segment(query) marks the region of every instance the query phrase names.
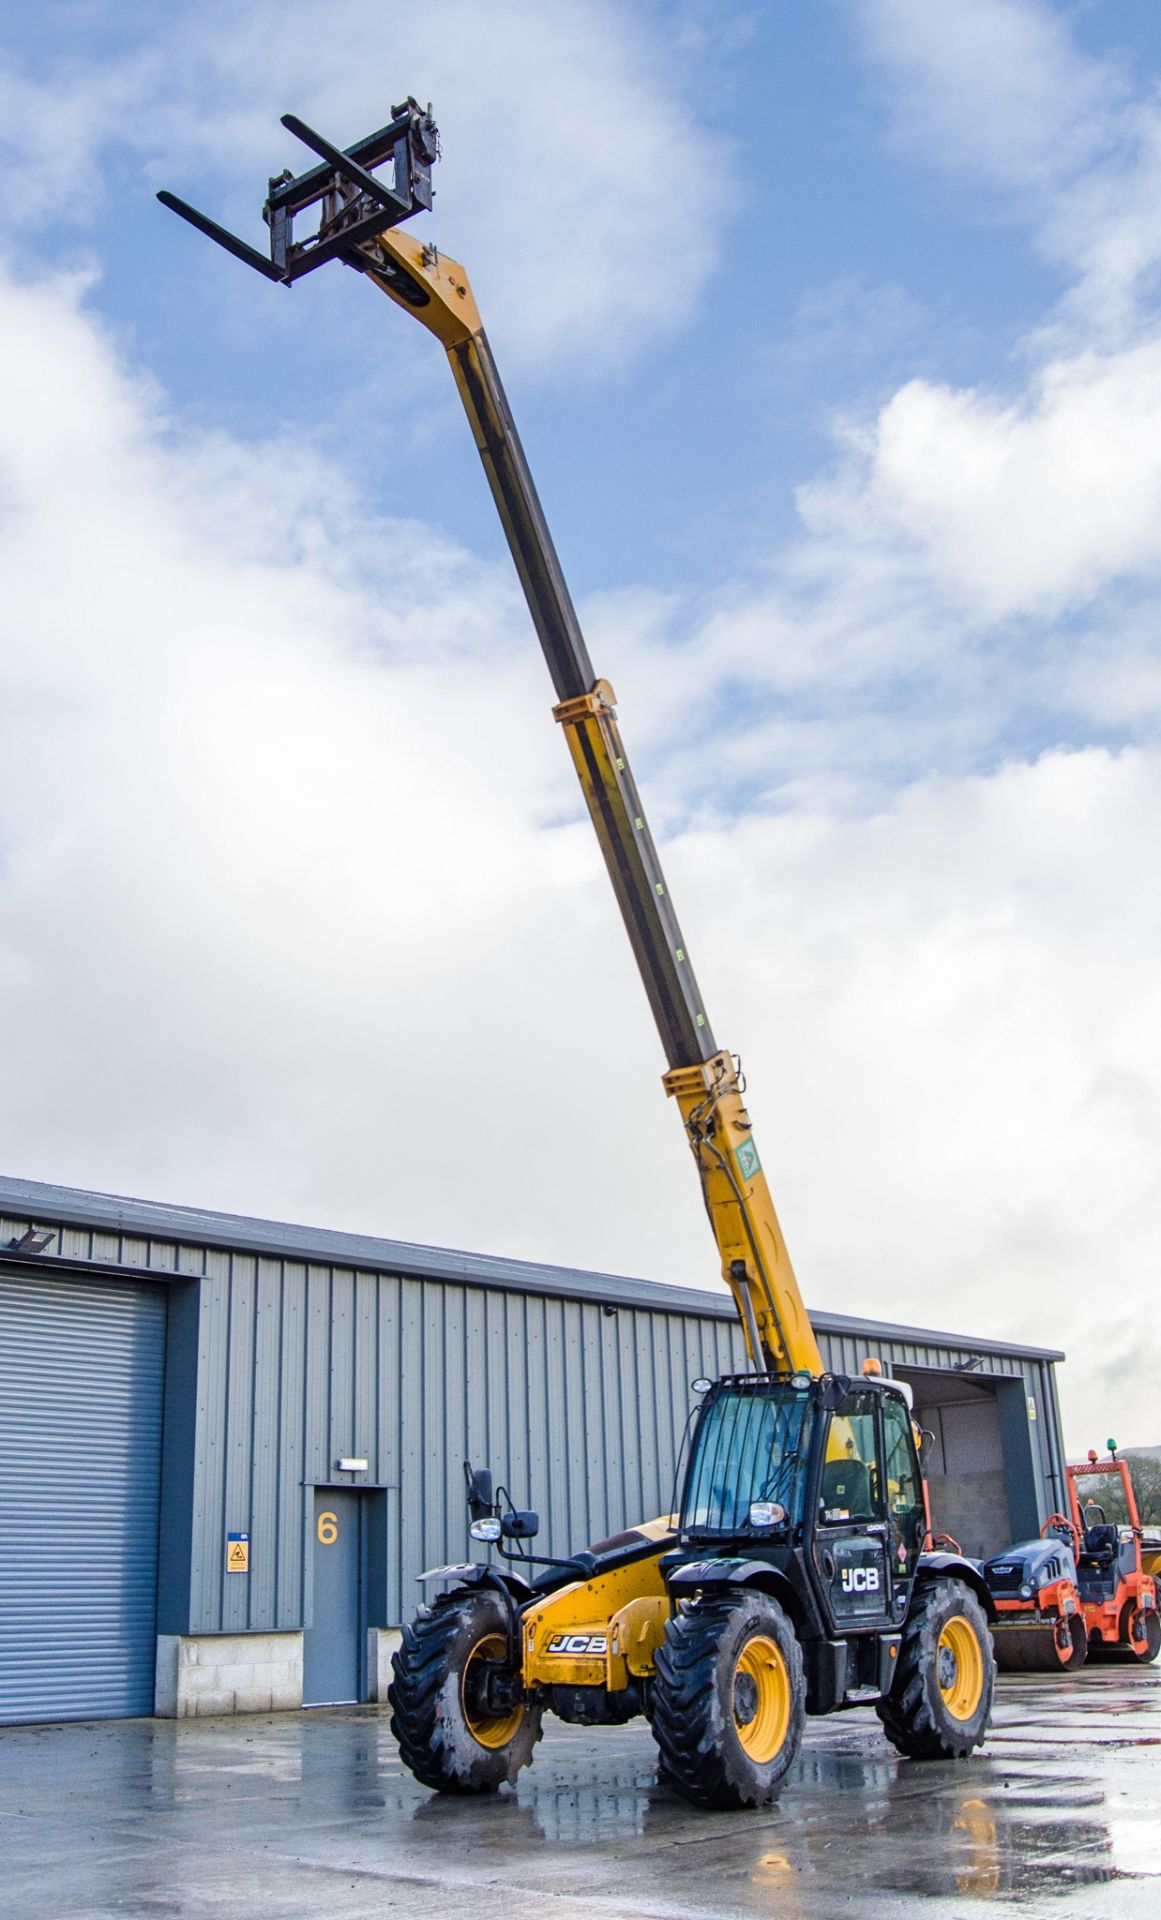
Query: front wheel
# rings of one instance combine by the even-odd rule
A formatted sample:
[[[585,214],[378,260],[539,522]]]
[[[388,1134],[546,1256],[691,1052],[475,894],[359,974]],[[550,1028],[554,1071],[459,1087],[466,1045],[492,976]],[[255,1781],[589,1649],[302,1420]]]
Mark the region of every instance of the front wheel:
[[[745,1591],[729,1598],[701,1598],[668,1621],[664,1644],[657,1652],[649,1718],[660,1753],[662,1778],[692,1804],[716,1810],[769,1806],[799,1749],[805,1712],[805,1686],[802,1653],[790,1621],[776,1601],[761,1592]]]
[[[888,1739],[902,1754],[919,1759],[964,1757],[984,1741],[990,1718],[996,1671],[989,1628],[981,1603],[964,1583],[951,1578],[923,1582],[915,1591],[905,1627],[891,1691],[876,1707]]]
[[[507,1662],[507,1613],[503,1602],[493,1590],[459,1589],[443,1595],[405,1628],[401,1646],[392,1657],[394,1677],[388,1691],[392,1727],[405,1763],[422,1784],[447,1794],[485,1793],[514,1782],[519,1769],[528,1764],[541,1733],[541,1708],[519,1698]]]
[[[1055,1646],[1060,1668],[1064,1671],[1075,1671],[1085,1664],[1088,1650],[1087,1635],[1082,1614],[1075,1614],[1058,1623],[1055,1632]]]

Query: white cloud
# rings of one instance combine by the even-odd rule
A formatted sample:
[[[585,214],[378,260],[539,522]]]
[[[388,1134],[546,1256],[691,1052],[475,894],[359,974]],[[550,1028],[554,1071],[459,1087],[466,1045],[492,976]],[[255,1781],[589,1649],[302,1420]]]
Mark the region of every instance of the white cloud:
[[[1161,1120],[1161,997],[1157,969],[1161,889],[1149,848],[1161,792],[1161,764],[1155,755],[1058,754],[984,778],[922,782],[867,819],[803,813],[746,822],[700,846],[704,893],[731,903],[709,923],[711,1002],[722,1038],[744,1035],[755,1117],[796,1260],[812,1300],[938,1326],[988,1327],[1071,1351],[1063,1382],[1074,1439],[1114,1415],[1143,1432],[1153,1415],[1145,1367],[1126,1368],[1116,1403],[1102,1402],[1090,1372],[1102,1343],[1099,1300],[1149,1313],[1161,1195],[1156,1146]]]
[[[715,1285],[713,1253],[633,966],[548,708],[548,685],[511,582],[420,526],[360,518],[335,472],[287,449],[178,435],[155,392],[129,376],[79,306],[77,286],[0,289],[0,533],[12,691],[0,712],[0,991],[5,1038],[0,1164],[17,1174]],[[985,777],[920,781],[863,816],[817,804],[694,826],[670,842],[665,856],[721,1042],[743,1047],[762,1148],[808,1298],[830,1308],[1066,1344],[1075,1438],[1112,1423],[1124,1442],[1154,1440],[1152,1374],[1144,1367],[1108,1384],[1091,1367],[1093,1291],[1147,1312],[1159,1218],[1161,902],[1152,854],[1161,778],[1154,754],[1054,753]],[[653,740],[649,791],[672,816],[686,774],[664,728]],[[756,685],[761,653],[730,663],[724,641],[701,664],[711,707],[729,671]],[[704,738],[711,769],[731,754],[726,718]],[[631,748],[642,703],[621,687]],[[641,603],[641,645],[657,644],[650,606]]]
[[[1131,329],[1144,282],[1161,260],[1161,110],[1155,92],[1142,87],[1124,59],[1086,56],[1074,42],[1064,11],[1037,0],[897,0],[859,0],[858,9],[869,49],[886,71],[896,133],[946,172],[995,191],[1031,226],[1043,255],[1068,270],[1072,283],[1058,320],[1116,338]]]
[[[1059,10],[1038,0],[945,0],[936,8],[922,0],[859,0],[858,10],[871,51],[904,83],[893,101],[901,130],[956,168],[968,167],[1003,186],[1053,188],[1099,156],[1108,144],[1111,114],[1124,103],[1128,89],[1116,67],[1081,55]]]
[[[448,155],[436,173],[439,242],[470,267],[490,329],[503,341],[505,362],[571,381],[622,367],[647,344],[684,324],[716,263],[719,245],[710,215],[728,202],[731,159],[724,140],[702,123],[682,63],[666,46],[662,23],[599,0],[561,0],[549,11],[529,0],[430,0],[422,9],[394,10],[389,29],[375,0],[259,0],[243,9],[203,0],[164,20],[152,15],[140,54],[109,53],[79,69],[64,49],[48,77],[0,74],[0,98],[11,140],[6,201],[11,215],[42,221],[78,196],[82,215],[110,210],[95,188],[103,155],[122,149],[153,186],[167,185],[264,246],[258,211],[268,174],[315,163],[277,121],[290,109],[344,145],[382,124],[408,88],[434,103]]]
[[[1056,307],[993,368],[989,381],[966,387],[914,376],[887,398],[838,419],[833,467],[803,483],[796,493],[805,537],[780,556],[771,593],[752,598],[743,630],[768,651],[783,686],[812,695],[839,687],[855,711],[920,718],[915,757],[905,725],[894,762],[881,733],[873,745],[882,767],[923,767],[922,723],[936,721],[929,764],[989,765],[1033,714],[1033,737],[1086,737],[1085,730],[1115,722],[1132,737],[1151,737],[1156,715],[1156,606],[1161,475],[1161,327],[1152,293],[1161,247],[1161,110],[1155,94],[1119,60],[1096,61],[1078,49],[1062,13],[1035,0],[953,0],[938,9],[914,0],[864,0],[857,11],[886,88],[892,127],[963,185],[1002,190],[1041,248],[1066,271]]]
[[[1155,580],[1161,563],[1156,534],[1161,501],[1161,336],[1111,355],[1090,352],[1045,366],[1027,393],[1014,401],[914,380],[891,397],[838,479],[803,487],[798,497],[807,529],[829,538],[905,543],[938,584],[977,617],[993,621],[1015,613],[1052,613],[1089,601],[1111,580],[1137,575]]]

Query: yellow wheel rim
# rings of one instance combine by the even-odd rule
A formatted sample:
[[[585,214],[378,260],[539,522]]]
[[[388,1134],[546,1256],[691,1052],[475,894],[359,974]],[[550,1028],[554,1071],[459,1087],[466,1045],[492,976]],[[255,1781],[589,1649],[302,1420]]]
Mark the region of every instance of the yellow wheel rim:
[[[494,1750],[504,1747],[514,1736],[522,1722],[524,1710],[520,1704],[505,1715],[490,1715],[483,1709],[480,1698],[481,1667],[484,1662],[503,1661],[508,1653],[504,1634],[494,1633],[484,1637],[472,1648],[461,1674],[461,1705],[466,1726],[474,1739],[483,1747]]]
[[[790,1678],[785,1658],[772,1637],[758,1634],[749,1639],[741,1650],[735,1671],[733,1705],[735,1729],[742,1748],[754,1763],[761,1765],[773,1761],[783,1747],[790,1723],[792,1699]]]
[[[955,1720],[968,1721],[977,1710],[984,1689],[984,1662],[979,1643],[969,1621],[961,1615],[948,1620],[940,1635],[937,1651],[937,1669],[940,1692],[947,1711]]]

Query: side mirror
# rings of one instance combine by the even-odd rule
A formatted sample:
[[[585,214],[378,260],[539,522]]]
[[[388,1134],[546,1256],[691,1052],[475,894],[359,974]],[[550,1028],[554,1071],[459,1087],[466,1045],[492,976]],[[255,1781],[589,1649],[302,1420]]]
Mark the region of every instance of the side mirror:
[[[501,1517],[501,1527],[504,1538],[516,1538],[529,1539],[535,1537],[539,1530],[539,1515],[535,1511],[525,1510],[513,1510]]]
[[[493,1477],[490,1468],[473,1469],[470,1462],[464,1461],[464,1471],[469,1509],[473,1520],[479,1520],[491,1513],[494,1504]]]
[[[852,1381],[850,1376],[840,1373],[822,1376],[817,1404],[822,1412],[836,1412],[852,1390]]]

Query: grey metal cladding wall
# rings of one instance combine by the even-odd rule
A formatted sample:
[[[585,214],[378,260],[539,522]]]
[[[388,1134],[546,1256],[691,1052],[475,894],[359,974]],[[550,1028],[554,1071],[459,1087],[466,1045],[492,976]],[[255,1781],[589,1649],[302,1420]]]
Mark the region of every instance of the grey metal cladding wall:
[[[299,1627],[309,1580],[308,1485],[333,1478],[336,1458],[352,1453],[371,1459],[371,1478],[386,1487],[390,1615],[396,1621],[415,1604],[414,1573],[466,1545],[458,1465],[467,1450],[506,1476],[515,1501],[540,1507],[549,1543],[562,1550],[666,1506],[673,1448],[685,1418],[689,1379],[743,1366],[742,1341],[725,1293],[701,1295],[641,1282],[175,1209],[0,1179],[0,1195],[18,1190],[26,1206],[5,1208],[0,1243],[40,1216],[61,1222],[57,1251],[67,1258],[115,1263],[131,1273],[200,1277],[198,1398],[190,1629]],[[1038,1411],[1030,1432],[1041,1518],[1063,1501],[1062,1444],[1051,1354],[815,1312],[823,1358],[834,1370],[857,1373],[869,1353],[891,1370],[976,1364],[975,1378],[1020,1379]],[[224,1574],[224,1535],[233,1528],[252,1531],[251,1575]],[[406,1279],[392,1272],[395,1254],[411,1262]]]
[[[387,1489],[387,1619],[396,1623],[412,1611],[421,1569],[468,1548],[460,1462],[493,1465],[518,1504],[538,1505],[544,1517],[543,1550],[562,1552],[669,1508],[675,1459],[691,1400],[689,1381],[741,1365],[741,1336],[731,1321],[622,1308],[610,1313],[596,1303],[211,1253],[202,1289],[191,1631],[295,1628],[303,1623],[309,1590],[309,1488],[336,1480],[339,1457],[367,1457],[369,1481]],[[239,1529],[251,1535],[250,1576],[225,1573],[225,1534]]]
[[[367,1481],[386,1489],[388,1593],[375,1603],[383,1624],[406,1618],[419,1596],[415,1578],[423,1568],[469,1551],[460,1465],[465,1456],[494,1468],[518,1505],[535,1505],[543,1515],[542,1550],[561,1553],[668,1509],[693,1378],[740,1369],[745,1363],[740,1328],[718,1311],[704,1317],[483,1287],[362,1272],[235,1253],[208,1252],[202,1290],[191,1631],[296,1628],[309,1616],[310,1488],[336,1481],[339,1457],[367,1458]],[[973,1355],[972,1348],[878,1337],[871,1331],[822,1333],[826,1364],[856,1375],[871,1351],[888,1367],[949,1368]],[[989,1375],[1021,1379],[1041,1414],[1033,1445],[1041,1476],[1036,1499],[1045,1514],[1056,1501],[1046,1492],[1052,1406],[1042,1362],[991,1355]],[[236,1529],[251,1534],[250,1575],[225,1573],[225,1536]]]
[[[158,1522],[166,1303],[161,1287],[42,1274],[20,1269],[0,1273],[0,1722],[147,1714],[153,1710]]]

